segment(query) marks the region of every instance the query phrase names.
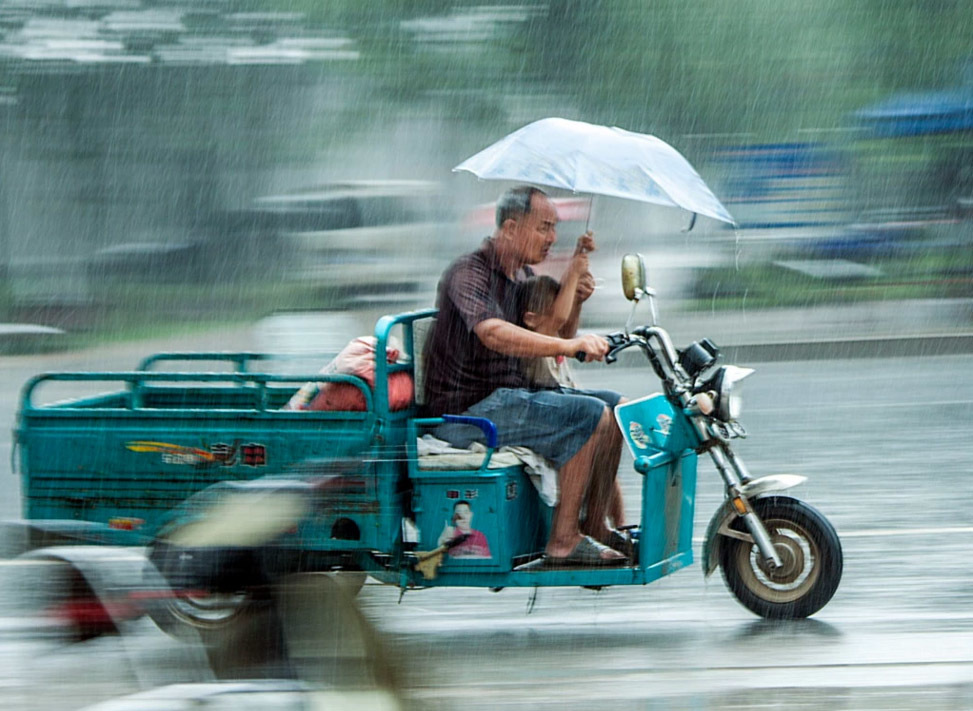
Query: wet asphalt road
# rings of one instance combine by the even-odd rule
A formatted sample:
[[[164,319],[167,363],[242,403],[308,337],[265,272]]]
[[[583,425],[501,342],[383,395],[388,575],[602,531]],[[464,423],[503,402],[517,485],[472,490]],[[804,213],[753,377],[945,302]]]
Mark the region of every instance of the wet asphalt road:
[[[532,590],[433,590],[409,592],[399,604],[397,589],[369,584],[358,597],[360,608],[381,634],[402,675],[404,700],[421,709],[555,708],[560,709],[973,709],[973,523],[971,519],[973,443],[967,430],[973,418],[973,381],[968,356],[761,364],[745,386],[744,420],[751,437],[736,448],[755,475],[796,472],[810,479],[794,492],[829,516],[841,536],[845,555],[844,579],[833,601],[810,621],[767,624],[737,605],[717,575],[705,582],[698,564],[649,586],[601,590],[540,589],[529,614]],[[71,646],[39,632],[34,622],[17,615],[23,591],[16,565],[0,565],[0,696],[25,709],[72,709],[146,686],[205,677],[190,655],[144,620],[134,639],[105,638]],[[579,370],[584,385],[615,388],[634,398],[657,389],[649,371],[598,366]],[[711,466],[701,460],[697,506],[697,537],[720,501],[721,486]],[[30,366],[19,359],[4,360],[2,422],[13,422],[12,394]],[[621,473],[628,511],[635,520],[640,482],[626,462]],[[14,478],[0,477],[3,517],[16,516]],[[9,439],[4,437],[0,466],[8,468]],[[104,367],[130,367],[128,360]]]

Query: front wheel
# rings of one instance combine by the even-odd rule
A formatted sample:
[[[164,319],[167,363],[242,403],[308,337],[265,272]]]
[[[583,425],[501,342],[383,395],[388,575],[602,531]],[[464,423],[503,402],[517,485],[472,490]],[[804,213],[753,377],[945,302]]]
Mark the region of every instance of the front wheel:
[[[842,575],[843,559],[839,538],[829,521],[812,506],[790,497],[771,496],[752,500],[753,509],[762,521],[782,562],[781,568],[773,568],[766,563],[755,544],[730,537],[723,538],[720,547],[720,564],[725,582],[741,604],[759,616],[770,619],[791,619],[808,617],[825,606],[837,590]],[[744,524],[739,519],[732,524],[734,528],[745,529]]]

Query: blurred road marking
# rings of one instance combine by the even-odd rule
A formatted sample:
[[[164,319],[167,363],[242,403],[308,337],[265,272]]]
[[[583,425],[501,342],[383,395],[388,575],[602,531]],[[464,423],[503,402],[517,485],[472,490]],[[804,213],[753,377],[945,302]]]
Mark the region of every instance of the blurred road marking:
[[[832,404],[827,405],[827,411],[840,410],[873,409],[887,409],[892,406],[899,409],[910,408],[927,408],[933,406],[956,406],[960,405],[967,406],[973,404],[973,399],[960,399],[958,400],[945,400],[929,402],[905,401],[855,403],[851,402]],[[754,406],[749,410],[763,414],[779,412],[786,413],[794,413],[794,407],[760,407]]]
[[[727,708],[740,694],[752,705],[756,699],[769,693],[775,698],[799,695],[796,703],[808,708],[834,707],[834,688],[841,688],[844,697],[858,700],[856,708],[914,709],[930,701],[959,698],[968,684],[971,663],[967,661],[945,662],[934,661],[791,665],[755,664],[743,668],[723,667],[660,668],[656,670],[623,670],[610,674],[579,669],[569,678],[560,676],[540,687],[536,679],[522,680],[515,678],[505,682],[492,681],[489,685],[479,684],[464,677],[454,682],[438,681],[437,685],[409,689],[406,694],[414,702],[454,699],[456,707],[466,704],[472,699],[495,706],[521,706],[524,700],[543,694],[544,707],[590,699],[589,708],[611,707],[611,702],[664,700],[679,708]],[[893,697],[902,700],[902,704],[888,703]],[[880,705],[870,706],[876,700]]]
[[[915,536],[964,533],[973,534],[973,526],[956,526],[954,527],[903,528],[866,529],[858,531],[837,531],[840,539],[851,538],[890,537]],[[705,541],[705,537],[694,537],[693,542],[701,543]]]
[[[38,565],[59,565],[64,564],[64,561],[56,560],[26,559],[13,559],[9,560],[0,560],[0,567],[12,567]]]
[[[962,527],[938,527],[907,529],[878,529],[855,531],[839,532],[839,537],[846,538],[882,537],[943,534],[956,533],[973,533],[973,526],[964,526]]]

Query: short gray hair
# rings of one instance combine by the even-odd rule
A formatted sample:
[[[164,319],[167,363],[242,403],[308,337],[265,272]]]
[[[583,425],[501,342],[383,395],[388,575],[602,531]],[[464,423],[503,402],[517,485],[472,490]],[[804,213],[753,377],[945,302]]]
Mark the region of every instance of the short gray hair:
[[[535,194],[547,197],[546,193],[542,190],[533,186],[521,185],[509,189],[503,193],[496,203],[496,226],[500,228],[507,219],[516,219],[530,213],[532,200]]]

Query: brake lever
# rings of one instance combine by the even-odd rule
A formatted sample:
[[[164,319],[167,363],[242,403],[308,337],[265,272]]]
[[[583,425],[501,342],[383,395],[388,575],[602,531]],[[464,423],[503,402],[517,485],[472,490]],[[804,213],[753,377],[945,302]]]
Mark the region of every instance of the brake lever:
[[[621,346],[629,341],[628,336],[623,332],[619,331],[607,335],[605,338],[609,343],[613,347]]]
[[[616,362],[619,353],[624,350],[636,344],[635,342],[626,341],[615,346],[609,350],[605,357],[605,363],[610,364]]]
[[[617,353],[634,344],[624,332],[620,331],[608,334],[604,337],[611,347],[605,358],[605,363],[614,363],[617,359]],[[574,356],[579,362],[586,363],[586,353],[583,351],[578,351]]]

